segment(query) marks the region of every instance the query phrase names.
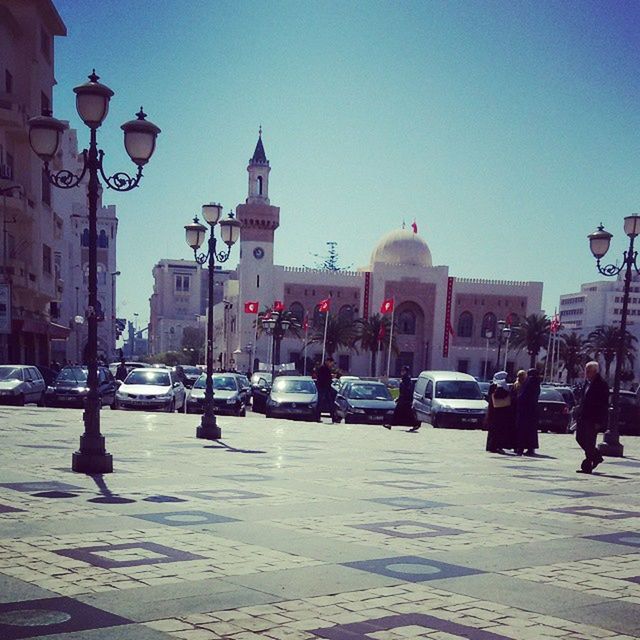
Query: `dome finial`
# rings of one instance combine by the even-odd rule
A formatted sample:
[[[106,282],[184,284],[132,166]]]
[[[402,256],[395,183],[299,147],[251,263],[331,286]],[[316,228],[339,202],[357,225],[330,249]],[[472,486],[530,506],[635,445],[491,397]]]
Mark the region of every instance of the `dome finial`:
[[[259,128],[259,137],[261,137],[262,133],[262,127],[260,123]]]
[[[404,218],[402,221],[402,227],[400,228],[404,229],[406,228],[406,224]]]

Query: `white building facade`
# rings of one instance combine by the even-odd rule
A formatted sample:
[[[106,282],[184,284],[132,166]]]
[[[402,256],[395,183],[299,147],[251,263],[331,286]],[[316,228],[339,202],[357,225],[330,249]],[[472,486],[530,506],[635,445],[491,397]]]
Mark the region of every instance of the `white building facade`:
[[[318,302],[331,298],[331,313],[353,318],[368,317],[379,312],[382,301],[392,298],[395,304],[394,316],[398,353],[391,355],[389,373],[396,376],[404,364],[415,374],[424,369],[445,369],[466,371],[474,375],[484,375],[486,360],[490,361],[489,374],[496,365],[497,321],[508,318],[515,324],[519,318],[541,311],[542,283],[455,278],[446,266],[433,266],[430,248],[423,238],[409,229],[396,229],[384,236],[373,250],[369,265],[353,271],[334,271],[274,265],[274,237],[280,224],[280,208],[271,204],[269,196],[269,165],[260,136],[247,168],[249,179],[247,199],[236,208],[236,216],[241,223],[240,256],[236,274],[225,283],[224,300],[214,310],[216,352],[224,352],[226,362],[244,371],[270,361],[270,337],[264,334],[256,340],[256,316],[244,313],[244,303],[258,300],[261,311],[279,301],[302,321],[306,317],[317,326],[323,322],[317,311]],[[334,356],[340,369],[353,374],[368,375],[370,366],[370,354],[340,349]],[[281,343],[281,362],[298,363],[304,351],[303,338],[287,337]],[[509,370],[528,365],[527,354],[510,351],[506,357]],[[322,344],[307,346],[307,356],[316,361],[321,358]],[[387,356],[381,354],[378,372],[386,372]]]

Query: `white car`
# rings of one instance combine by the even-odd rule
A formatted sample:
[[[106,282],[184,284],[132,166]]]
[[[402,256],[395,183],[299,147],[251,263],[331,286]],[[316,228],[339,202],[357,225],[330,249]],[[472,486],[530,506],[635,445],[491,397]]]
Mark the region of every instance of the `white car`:
[[[32,402],[42,405],[46,386],[43,378],[40,372],[35,366],[23,365],[2,365],[0,368],[0,402],[21,405]]]
[[[170,412],[184,409],[186,394],[184,385],[174,377],[174,373],[170,369],[147,368],[141,368],[132,370],[116,392],[116,409],[143,409]]]

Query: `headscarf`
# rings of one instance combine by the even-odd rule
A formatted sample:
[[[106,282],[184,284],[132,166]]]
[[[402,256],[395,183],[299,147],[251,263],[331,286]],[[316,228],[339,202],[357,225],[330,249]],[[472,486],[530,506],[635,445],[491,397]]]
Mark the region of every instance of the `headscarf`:
[[[496,386],[505,390],[508,390],[507,379],[508,375],[506,371],[495,372],[492,382],[492,384],[495,384]]]

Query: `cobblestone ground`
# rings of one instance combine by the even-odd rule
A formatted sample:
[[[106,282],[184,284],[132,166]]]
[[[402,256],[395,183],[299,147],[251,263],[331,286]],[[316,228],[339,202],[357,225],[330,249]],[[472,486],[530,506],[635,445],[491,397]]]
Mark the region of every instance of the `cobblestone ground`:
[[[253,416],[221,419],[224,440],[211,443],[194,438],[198,416],[103,411],[102,426],[115,462],[115,474],[91,477],[70,472],[70,460],[82,429],[80,411],[0,407],[0,638],[76,638],[86,640],[198,639],[369,639],[494,640],[597,639],[621,640],[640,637],[640,439],[624,438],[626,459],[607,459],[592,477],[576,473],[581,456],[572,436],[542,434],[539,457],[487,455],[482,432],[423,429],[416,434],[370,426],[303,423]]]

